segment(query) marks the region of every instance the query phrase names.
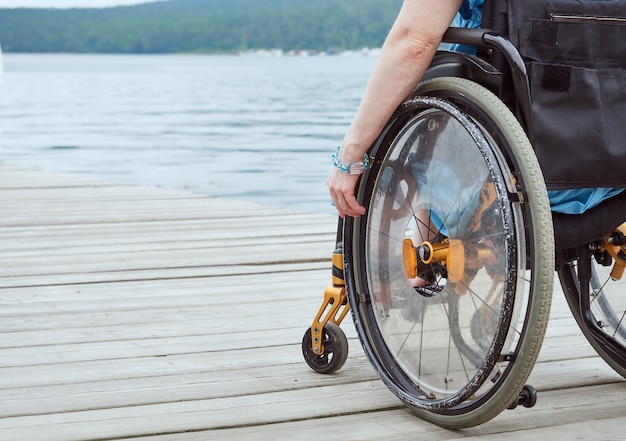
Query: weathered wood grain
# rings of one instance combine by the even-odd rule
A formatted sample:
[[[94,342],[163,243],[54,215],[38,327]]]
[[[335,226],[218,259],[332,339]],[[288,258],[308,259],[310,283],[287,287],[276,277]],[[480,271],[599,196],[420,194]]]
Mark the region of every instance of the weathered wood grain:
[[[576,326],[558,289],[555,293],[548,333],[530,381],[540,392],[537,407],[508,411],[480,427],[456,432],[444,430],[416,418],[380,382],[365,357],[349,318],[342,326],[349,339],[350,353],[347,363],[336,375],[316,375],[302,360],[300,342],[321,301],[324,288],[330,281],[330,254],[334,246],[336,219],[332,215],[304,213],[156,188],[135,187],[0,163],[0,440],[104,440],[111,439],[180,440],[344,440],[577,439],[624,440],[626,383],[597,357]]]

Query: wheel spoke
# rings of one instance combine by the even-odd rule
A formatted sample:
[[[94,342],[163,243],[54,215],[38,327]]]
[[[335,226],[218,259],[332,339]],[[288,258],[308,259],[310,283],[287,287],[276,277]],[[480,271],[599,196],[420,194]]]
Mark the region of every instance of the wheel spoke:
[[[612,265],[604,266],[612,262],[601,263],[594,257],[588,257],[584,256],[569,264],[563,264],[559,269],[560,280],[571,311],[581,330],[598,354],[614,369],[626,378],[626,280],[614,280],[611,276]],[[587,285],[582,285],[578,278],[581,261],[591,265],[591,279]],[[581,306],[580,299],[588,289],[589,307],[592,321],[581,314]]]
[[[544,273],[553,271],[553,249],[536,241],[528,247],[527,238],[534,239],[532,214],[549,211],[544,183],[528,176],[542,176],[531,147],[515,119],[500,102],[496,113],[484,113],[481,107],[493,104],[488,91],[467,81],[447,78],[434,80],[427,87],[441,86],[432,97],[422,98],[417,95],[402,106],[371,151],[377,161],[360,182],[358,197],[366,208],[366,216],[346,219],[346,284],[358,334],[373,365],[387,385],[414,410],[435,411],[437,422],[461,419],[466,412],[474,412],[482,406],[504,409],[517,397],[537,355],[548,317],[545,307],[533,308],[538,297],[543,305],[551,292],[551,283],[538,284],[542,292],[535,293],[535,266],[525,273],[526,249],[538,250],[539,260],[551,268],[540,267],[541,280],[551,280]],[[551,245],[549,218],[542,217],[538,234]],[[518,201],[512,203],[508,196],[519,188],[532,209]],[[407,244],[406,239],[411,237],[416,256]],[[451,86],[450,101],[442,98]],[[531,184],[530,197],[526,198],[527,184]],[[496,403],[487,405],[497,395]],[[452,101],[463,109],[460,113]],[[520,359],[519,367],[511,364]]]

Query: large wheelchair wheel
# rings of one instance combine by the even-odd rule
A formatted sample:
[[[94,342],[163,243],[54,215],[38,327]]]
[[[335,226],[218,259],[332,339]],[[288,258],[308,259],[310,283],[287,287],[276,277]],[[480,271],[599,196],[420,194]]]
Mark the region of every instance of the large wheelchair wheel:
[[[570,308],[581,330],[596,352],[617,372],[626,378],[626,282],[623,276],[623,272],[626,265],[626,256],[624,252],[626,223],[615,231],[596,242],[579,249],[574,258],[569,259],[559,265],[557,269],[562,287]]]
[[[358,335],[373,366],[387,386],[418,416],[448,428],[468,427],[486,422],[517,401],[536,360],[548,320],[554,276],[553,233],[548,199],[541,172],[526,135],[506,106],[482,86],[460,78],[438,78],[422,83],[408,100],[400,106],[369,153],[375,158],[371,169],[362,176],[356,197],[368,210],[363,217],[346,219],[344,227],[344,258],[346,285]]]

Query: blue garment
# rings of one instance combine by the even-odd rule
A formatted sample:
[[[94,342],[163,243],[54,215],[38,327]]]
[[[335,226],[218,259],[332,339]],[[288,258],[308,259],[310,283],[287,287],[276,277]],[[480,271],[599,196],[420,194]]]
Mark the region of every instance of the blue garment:
[[[587,188],[563,190],[549,190],[548,195],[552,211],[567,214],[580,214],[587,210],[596,206],[603,201],[620,193],[625,189],[621,188],[603,188]]]
[[[476,28],[480,27],[482,20],[482,13],[484,0],[464,0],[460,10],[456,15],[451,25],[453,27],[472,28]],[[450,48],[451,51],[463,52],[472,54],[476,54],[476,48],[472,46],[453,44]]]
[[[552,190],[548,191],[548,196],[550,201],[551,211],[566,214],[580,214],[587,210],[596,206],[605,200],[622,192],[624,188],[583,188],[581,189],[559,190]],[[451,26],[455,27],[474,28],[480,27],[482,20],[482,12],[484,0],[464,0],[460,9],[453,21]],[[471,46],[454,44],[449,49],[453,51],[475,54],[477,49]]]

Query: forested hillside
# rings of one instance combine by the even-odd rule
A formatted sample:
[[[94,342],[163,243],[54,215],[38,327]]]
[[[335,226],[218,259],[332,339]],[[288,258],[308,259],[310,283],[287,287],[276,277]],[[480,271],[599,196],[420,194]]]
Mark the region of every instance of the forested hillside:
[[[403,0],[170,0],[133,6],[98,9],[0,9],[0,44],[5,52],[140,53],[166,53],[187,52],[226,53],[247,50],[276,48],[280,49],[336,50],[380,46]]]

